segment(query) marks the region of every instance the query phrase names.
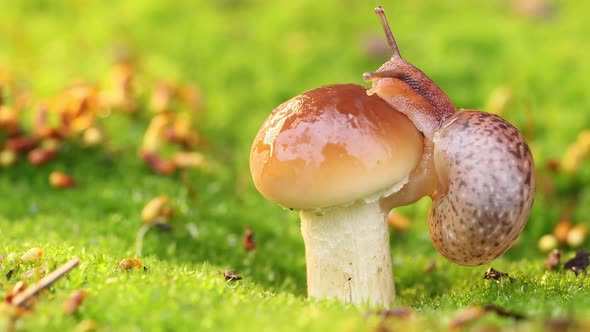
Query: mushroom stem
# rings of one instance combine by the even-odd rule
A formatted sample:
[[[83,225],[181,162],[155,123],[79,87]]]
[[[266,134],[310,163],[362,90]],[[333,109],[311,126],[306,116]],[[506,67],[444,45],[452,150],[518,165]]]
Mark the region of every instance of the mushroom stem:
[[[308,296],[320,299],[327,298],[336,298],[343,301],[356,304],[365,303],[387,305],[394,301],[395,295],[389,240],[389,234],[385,212],[381,209],[379,201],[368,203],[360,202],[344,207],[330,208],[320,215],[314,211],[304,210],[300,211],[302,235],[305,241],[307,272]]]

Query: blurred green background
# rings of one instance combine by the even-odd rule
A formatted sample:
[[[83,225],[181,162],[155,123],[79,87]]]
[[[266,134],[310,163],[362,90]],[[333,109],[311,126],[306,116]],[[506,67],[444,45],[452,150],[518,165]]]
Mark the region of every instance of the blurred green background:
[[[138,318],[153,299],[145,294],[160,288],[170,296],[149,309],[165,312],[179,322],[191,321],[194,308],[211,309],[207,327],[214,329],[236,327],[251,314],[253,327],[273,330],[274,324],[289,322],[293,314],[302,312],[312,318],[290,328],[324,328],[345,312],[356,327],[366,328],[364,316],[353,308],[305,302],[305,267],[297,213],[282,210],[259,195],[251,184],[248,167],[249,147],[260,125],[275,106],[297,94],[322,85],[347,82],[362,84],[362,72],[374,70],[389,58],[386,42],[373,7],[384,6],[403,56],[437,82],[458,108],[488,109],[492,108],[524,132],[535,157],[538,173],[538,193],[531,217],[519,243],[498,263],[527,279],[532,290],[543,270],[543,254],[536,249],[538,237],[551,231],[557,221],[566,217],[576,223],[590,223],[590,165],[587,160],[572,174],[551,170],[547,163],[561,160],[580,132],[590,127],[590,80],[588,4],[571,0],[411,1],[292,0],[287,2],[246,0],[198,1],[86,1],[0,0],[0,69],[7,67],[22,88],[30,89],[34,100],[41,100],[78,81],[101,85],[117,57],[133,57],[144,84],[137,92],[143,106],[153,84],[160,79],[198,84],[204,99],[204,116],[197,126],[212,143],[207,151],[215,166],[207,172],[191,172],[189,178],[197,190],[197,199],[192,199],[179,176],[162,177],[151,174],[134,155],[147,124],[145,117],[113,120],[108,130],[120,149],[108,163],[102,151],[83,151],[72,145],[51,166],[37,168],[21,162],[11,169],[0,169],[0,253],[23,252],[32,246],[44,246],[47,256],[66,257],[73,253],[87,259],[86,276],[78,275],[65,288],[88,287],[96,293],[81,317],[94,317],[108,328],[141,326],[145,329],[162,330],[176,326],[160,316],[149,325]],[[480,279],[485,267],[472,269],[457,267],[441,259],[429,242],[426,219],[430,201],[426,199],[400,210],[415,221],[408,233],[391,235],[399,303],[437,315],[474,302],[481,293],[484,299],[517,309],[532,298],[539,300],[523,310],[535,314],[557,315],[566,312],[587,312],[590,302],[584,294],[563,296],[559,291],[510,298],[510,290],[497,291],[507,296],[501,300]],[[101,275],[118,275],[109,266],[132,254],[140,210],[148,199],[161,193],[173,196],[178,207],[177,226],[171,234],[148,234],[144,251],[156,277],[195,270],[215,286],[201,290],[203,298],[228,290],[222,282],[216,283],[218,270],[231,267],[243,273],[247,280],[232,296],[232,305],[252,307],[256,303],[271,301],[237,315],[222,307],[223,299],[188,298],[181,310],[170,305],[182,296],[154,282],[145,293],[137,289],[134,309],[112,317],[102,311],[122,309],[128,304],[119,297],[125,285],[108,286]],[[76,174],[82,185],[73,192],[57,192],[46,184],[49,171],[58,168]],[[253,227],[259,245],[255,253],[244,253],[239,246],[245,226]],[[446,270],[424,280],[421,268],[433,259]],[[49,306],[43,312],[47,320],[28,319],[29,326],[47,328],[56,315]],[[185,292],[195,292],[193,281],[182,279],[177,287]],[[197,225],[200,235],[194,240],[184,227],[189,222]],[[564,283],[550,287],[567,289],[571,277],[563,272]],[[65,319],[56,326],[73,327],[78,321]],[[144,278],[137,276],[128,283],[138,288]],[[454,298],[443,297],[445,289],[454,289]],[[496,107],[501,98],[508,97],[501,107]],[[250,294],[257,294],[252,300],[243,300]]]

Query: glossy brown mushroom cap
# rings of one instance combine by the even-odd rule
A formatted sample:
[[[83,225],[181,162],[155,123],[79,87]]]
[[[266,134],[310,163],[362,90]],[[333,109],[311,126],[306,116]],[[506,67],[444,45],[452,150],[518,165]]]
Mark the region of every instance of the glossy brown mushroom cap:
[[[276,108],[264,122],[253,143],[250,156],[250,168],[255,186],[266,198],[287,208],[302,209],[311,209],[342,205],[370,197],[377,198],[398,183],[403,182],[418,163],[423,152],[423,137],[406,116],[398,112],[377,96],[367,96],[365,87],[348,84],[327,86],[308,91],[287,101]]]

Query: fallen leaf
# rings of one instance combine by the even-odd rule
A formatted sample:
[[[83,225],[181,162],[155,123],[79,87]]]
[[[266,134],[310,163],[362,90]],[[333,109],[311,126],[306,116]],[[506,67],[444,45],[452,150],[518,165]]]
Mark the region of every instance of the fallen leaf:
[[[236,271],[230,270],[224,270],[223,273],[224,278],[226,281],[230,281],[241,280],[242,278],[243,277],[235,272]]]
[[[585,249],[581,249],[576,253],[575,257],[571,259],[564,264],[564,269],[573,271],[576,276],[582,272],[586,273],[586,269],[590,263],[590,255]]]
[[[545,261],[545,265],[548,270],[556,270],[559,266],[560,265],[561,251],[558,249],[553,249],[549,254]]]
[[[77,290],[72,293],[64,303],[63,306],[64,312],[69,315],[70,315],[76,312],[79,308],[83,302],[88,293],[84,290]]]
[[[508,278],[512,284],[515,280],[515,279],[509,276],[508,273],[501,272],[496,270],[491,267],[485,272],[484,277],[484,279],[494,280],[498,281],[503,278]]]

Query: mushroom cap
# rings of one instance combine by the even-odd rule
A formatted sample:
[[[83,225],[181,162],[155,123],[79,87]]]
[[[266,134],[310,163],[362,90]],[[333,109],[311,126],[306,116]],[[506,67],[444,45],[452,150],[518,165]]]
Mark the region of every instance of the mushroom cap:
[[[394,109],[378,96],[368,96],[364,87],[351,84],[326,86],[308,91],[283,103],[273,110],[260,129],[252,145],[250,157],[250,168],[254,183],[259,192],[268,199],[287,208],[298,209],[315,209],[341,205],[370,197],[378,197],[406,178],[417,165],[423,153],[423,137],[406,116]]]

